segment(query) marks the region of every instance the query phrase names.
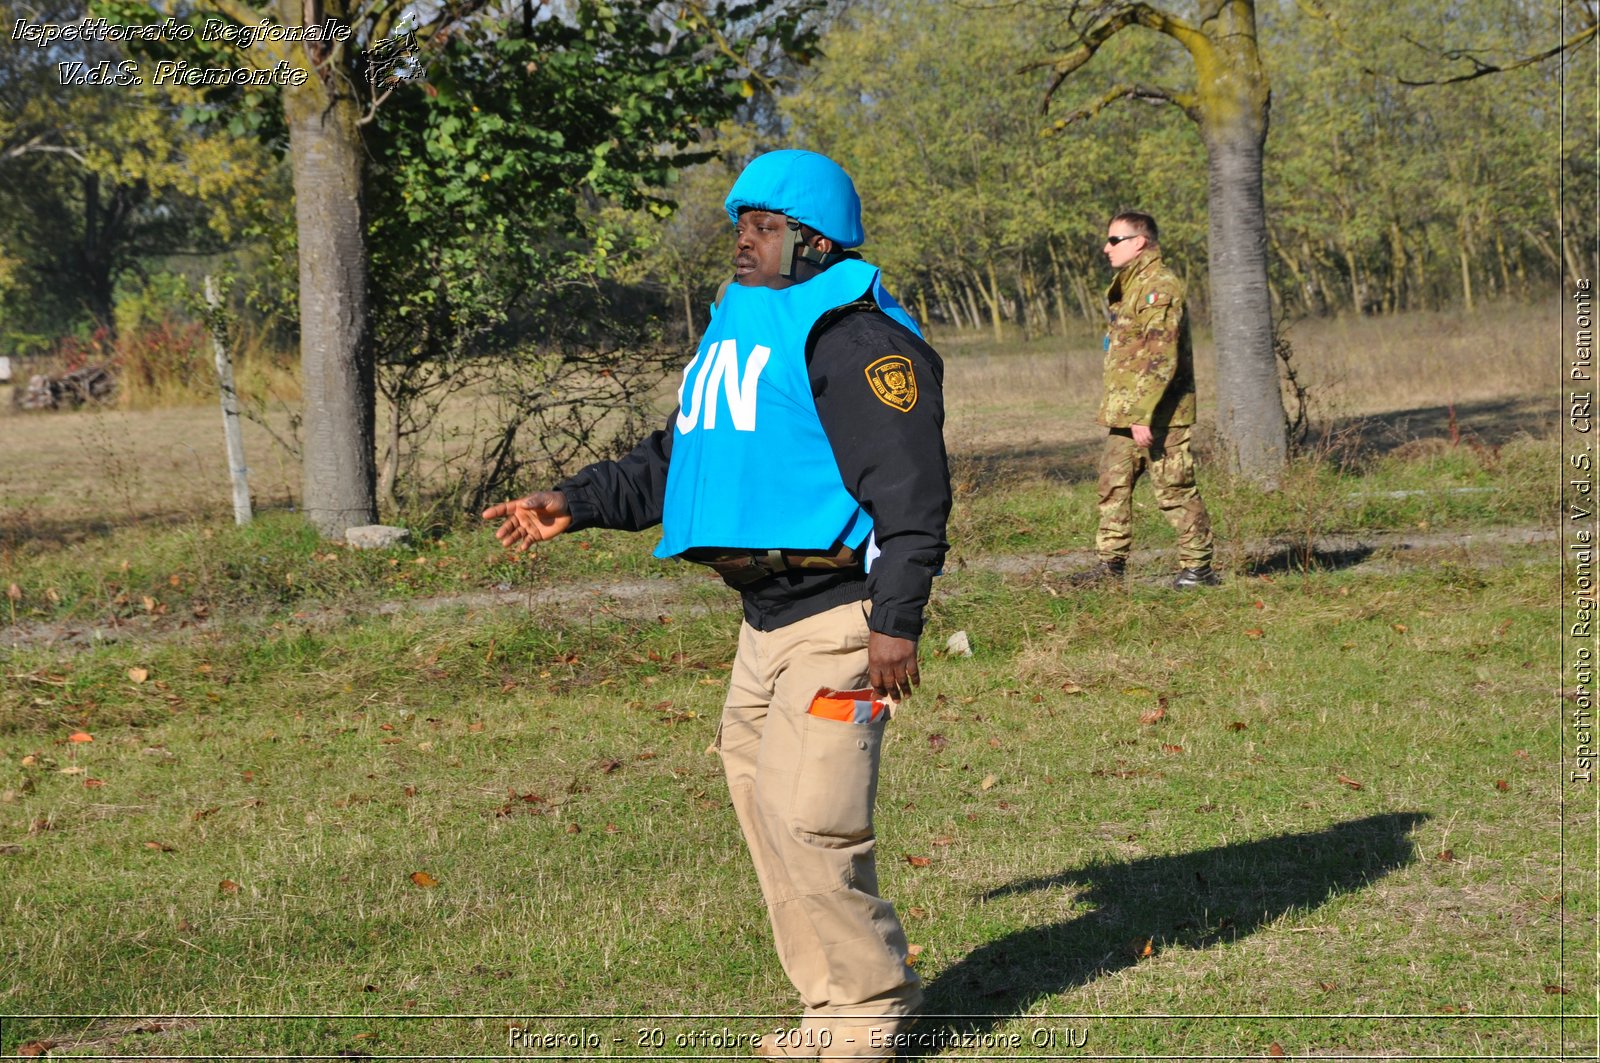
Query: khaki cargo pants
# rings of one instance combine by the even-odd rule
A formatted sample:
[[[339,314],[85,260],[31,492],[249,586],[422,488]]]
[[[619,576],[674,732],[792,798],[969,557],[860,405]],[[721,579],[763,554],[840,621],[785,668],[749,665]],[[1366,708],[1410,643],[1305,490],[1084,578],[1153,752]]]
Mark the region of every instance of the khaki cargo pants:
[[[737,817],[752,856],[773,929],[779,958],[811,1017],[890,1016],[910,1014],[920,1002],[920,980],[907,964],[907,938],[890,902],[878,897],[872,818],[885,720],[863,725],[809,715],[807,709],[818,688],[855,689],[868,685],[866,603],[850,603],[767,633],[743,624],[717,740]]]
[[[1212,563],[1213,537],[1209,514],[1196,486],[1194,459],[1190,450],[1191,429],[1186,426],[1157,431],[1149,449],[1136,446],[1128,428],[1111,428],[1099,461],[1099,525],[1096,540],[1097,554],[1102,561],[1127,560],[1132,544],[1132,491],[1139,477],[1148,470],[1156,501],[1177,534],[1180,567],[1197,569]]]

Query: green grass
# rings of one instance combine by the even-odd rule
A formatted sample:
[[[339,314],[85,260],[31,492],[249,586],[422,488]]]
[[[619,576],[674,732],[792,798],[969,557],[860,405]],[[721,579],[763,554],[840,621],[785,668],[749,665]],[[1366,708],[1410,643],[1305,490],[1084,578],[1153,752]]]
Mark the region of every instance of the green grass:
[[[1553,527],[1559,511],[1558,441],[1525,437],[1493,449],[1451,446],[1441,441],[1398,454],[1341,461],[1326,453],[1303,458],[1291,464],[1277,490],[1266,491],[1245,478],[1230,476],[1213,462],[1200,463],[1199,483],[1226,559],[1243,564],[1275,543],[1307,541],[1318,536],[1424,530],[1441,531],[1508,526]],[[1096,488],[1091,474],[1069,483],[1022,476],[1000,484],[982,483],[958,500],[950,538],[958,554],[971,557],[1029,551],[1051,552],[1092,547],[1096,523]],[[1134,537],[1137,547],[1171,545],[1173,534],[1144,486],[1134,496]]]
[[[56,1054],[536,1054],[507,1048],[507,1019],[435,1019],[432,1015],[529,1016],[534,1031],[597,1031],[607,1053],[746,1056],[747,1050],[673,1044],[679,1033],[760,1030],[757,1019],[576,1020],[573,1015],[784,1015],[794,1011],[710,745],[738,618],[733,602],[696,582],[665,620],[580,607],[452,609],[381,616],[359,608],[294,617],[307,601],[422,594],[496,578],[482,532],[383,557],[328,552],[285,529],[212,533],[217,571],[243,554],[233,536],[263,535],[264,575],[232,600],[266,607],[173,635],[75,651],[11,650],[1,694],[0,829],[8,898],[0,918],[0,1010],[11,1015],[349,1015],[353,1018],[189,1019],[152,1033],[135,1020],[6,1019],[0,1050],[52,1039]],[[1549,549],[1511,548],[1497,567],[1289,572],[1185,597],[1151,589],[1064,596],[1036,579],[974,567],[945,576],[930,616],[924,689],[891,725],[879,802],[880,872],[917,945],[933,1011],[976,1017],[925,1023],[925,1033],[1021,1037],[1017,1055],[1042,1057],[1037,1030],[1087,1028],[1087,1046],[1062,1055],[1216,1055],[1410,1053],[1556,1054],[1563,1014],[1593,1011],[1593,794],[1562,785],[1560,706],[1554,695],[1557,566]],[[589,550],[545,550],[533,581],[650,571],[645,538],[592,537]],[[1050,546],[1055,498],[1017,490],[1039,509],[1027,550]],[[976,656],[952,659],[934,652],[955,629],[970,632]],[[337,572],[286,597],[274,573]],[[140,560],[141,587],[158,586],[168,564],[156,548]],[[1568,1029],[1569,1046],[1593,1043],[1593,1023]],[[101,574],[117,570],[115,543],[103,547]],[[1449,509],[1440,523],[1484,519]]]

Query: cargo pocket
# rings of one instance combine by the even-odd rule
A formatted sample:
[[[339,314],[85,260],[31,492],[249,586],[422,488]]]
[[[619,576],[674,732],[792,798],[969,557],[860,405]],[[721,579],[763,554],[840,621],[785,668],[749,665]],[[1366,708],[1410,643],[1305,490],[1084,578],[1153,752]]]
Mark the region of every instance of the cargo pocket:
[[[832,720],[808,714],[803,717],[800,752],[791,815],[791,828],[800,840],[820,847],[841,848],[866,840],[872,833],[872,818],[885,720],[862,724]]]

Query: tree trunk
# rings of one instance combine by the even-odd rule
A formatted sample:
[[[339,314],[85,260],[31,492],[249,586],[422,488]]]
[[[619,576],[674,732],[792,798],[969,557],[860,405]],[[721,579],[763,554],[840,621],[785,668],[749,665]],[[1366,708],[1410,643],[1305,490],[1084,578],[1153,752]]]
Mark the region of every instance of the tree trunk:
[[[984,285],[981,277],[978,284],[989,307],[994,338],[998,344],[1004,341],[1002,296],[993,259],[989,259],[986,264],[988,284]]]
[[[977,331],[981,326],[982,315],[979,309],[973,285],[969,283],[961,283],[960,288],[964,301],[964,307],[969,317],[973,331]]]
[[[1256,47],[1254,5],[1250,0],[1232,0],[1221,5],[1216,23],[1208,34],[1215,47],[1204,62],[1197,56],[1201,133],[1207,148],[1211,313],[1217,358],[1218,425],[1230,467],[1263,484],[1275,486],[1287,458],[1288,446],[1278,367],[1273,347],[1263,182],[1263,154],[1271,93]]]
[[[1056,309],[1062,336],[1070,334],[1070,325],[1067,306],[1068,298],[1068,291],[1063,275],[1060,259],[1053,240],[1047,239],[1045,243],[1050,260]]]
[[[698,348],[698,336],[695,324],[693,306],[693,294],[691,284],[686,280],[680,285],[681,291],[686,333],[686,349],[692,350]]]
[[[340,538],[347,527],[375,522],[374,372],[367,308],[367,254],[362,203],[362,156],[357,104],[335,73],[325,68],[301,87],[284,89],[284,111],[290,139],[299,251],[299,297],[304,428],[303,467],[305,515],[324,537]]]

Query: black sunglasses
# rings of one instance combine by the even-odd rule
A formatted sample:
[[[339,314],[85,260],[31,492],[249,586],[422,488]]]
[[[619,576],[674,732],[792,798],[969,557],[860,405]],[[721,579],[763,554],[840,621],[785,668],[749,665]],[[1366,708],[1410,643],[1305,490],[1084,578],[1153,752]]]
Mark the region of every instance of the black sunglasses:
[[[1115,246],[1127,240],[1135,239],[1141,234],[1133,234],[1122,236],[1109,236],[1105,243],[1110,246]]]

